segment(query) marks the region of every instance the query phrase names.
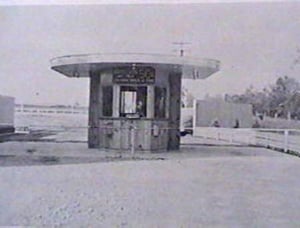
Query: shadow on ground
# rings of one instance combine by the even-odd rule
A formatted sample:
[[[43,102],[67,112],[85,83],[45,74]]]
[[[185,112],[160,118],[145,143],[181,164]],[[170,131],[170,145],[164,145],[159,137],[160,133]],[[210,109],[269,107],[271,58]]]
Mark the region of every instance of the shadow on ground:
[[[199,144],[189,143],[189,138],[185,138],[185,143],[181,145],[181,149],[178,151],[171,151],[158,153],[140,152],[133,154],[129,152],[119,151],[108,151],[96,149],[88,149],[86,143],[80,142],[57,142],[54,140],[45,140],[43,137],[55,134],[58,132],[44,131],[33,131],[28,134],[13,134],[2,137],[0,142],[0,166],[4,167],[11,166],[53,165],[70,164],[109,162],[128,161],[151,160],[163,160],[178,159],[199,158],[236,157],[253,157],[260,156],[264,157],[277,156],[287,156],[278,152],[262,148],[251,147],[235,145],[219,145],[200,143]]]

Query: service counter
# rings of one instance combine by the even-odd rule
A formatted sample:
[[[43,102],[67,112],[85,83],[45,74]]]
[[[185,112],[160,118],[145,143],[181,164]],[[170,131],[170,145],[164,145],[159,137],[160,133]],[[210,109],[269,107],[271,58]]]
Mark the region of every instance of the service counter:
[[[159,151],[166,150],[168,145],[168,133],[169,135],[168,121],[166,120],[140,119],[114,118],[109,119],[107,118],[99,118],[99,145],[104,148],[108,149],[125,150],[131,150],[133,145],[136,152],[137,151]]]
[[[179,132],[180,112],[181,78],[181,74],[171,74],[168,70],[155,66],[141,66],[132,65],[128,66],[120,66],[91,72],[90,102],[89,119],[90,126],[89,137],[89,146],[108,149],[125,150],[133,149],[143,151],[156,151],[167,150],[179,147]]]

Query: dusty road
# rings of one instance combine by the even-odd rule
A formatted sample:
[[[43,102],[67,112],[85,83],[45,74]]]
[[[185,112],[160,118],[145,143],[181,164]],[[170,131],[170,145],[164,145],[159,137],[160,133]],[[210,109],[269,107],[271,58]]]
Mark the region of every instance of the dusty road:
[[[116,162],[67,165],[0,167],[0,225],[66,226],[119,227],[266,227],[299,227],[300,195],[300,161],[298,157],[290,156],[269,150],[254,148],[205,147],[192,150],[188,155],[177,153],[167,155],[165,160],[120,161]]]

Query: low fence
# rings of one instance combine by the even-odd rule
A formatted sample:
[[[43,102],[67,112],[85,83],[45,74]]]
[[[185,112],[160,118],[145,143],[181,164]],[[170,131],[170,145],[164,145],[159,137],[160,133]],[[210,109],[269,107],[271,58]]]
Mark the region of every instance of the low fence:
[[[226,128],[203,127],[196,127],[198,128],[194,129],[193,135],[197,137],[201,137],[205,138],[210,139],[232,143],[251,145],[255,144],[255,133],[256,132],[251,129],[244,129],[240,128],[236,129]]]
[[[285,152],[292,152],[296,153],[300,156],[300,130],[284,129],[259,129],[257,130],[256,131],[256,145],[279,149],[281,149]]]
[[[177,128],[159,127],[158,125],[154,125],[151,127],[139,127],[130,124],[126,126],[120,126],[102,125],[94,127],[84,126],[75,126],[53,125],[34,125],[20,126],[16,127],[16,133],[27,134],[41,134],[40,138],[35,140],[45,141],[66,142],[88,142],[88,129],[102,133],[98,140],[101,142],[101,148],[130,150],[133,154],[137,150],[150,150],[150,148],[154,148],[156,150],[164,150],[167,146],[168,141],[167,136],[170,131],[178,130]],[[152,137],[156,138],[156,144],[152,144],[151,136]],[[145,145],[142,148],[141,145]]]
[[[193,137],[195,138],[199,137],[203,138],[216,140],[222,142],[226,142],[230,144],[247,145],[266,147],[283,150],[285,152],[292,152],[300,155],[300,130],[286,129],[261,129],[225,128],[203,127],[198,127],[193,130]],[[51,125],[29,125],[25,127],[16,127],[16,132],[27,132],[39,130],[46,130],[56,132],[56,136],[49,136],[49,138],[54,137],[58,140],[64,140],[77,141],[87,141],[87,132],[89,127],[85,126],[73,126]],[[127,134],[130,147],[134,152],[137,136],[149,134],[156,136],[160,136],[162,132],[172,130],[169,128],[153,128],[141,129],[131,126],[128,128],[124,128]],[[103,133],[108,135],[116,130],[115,127],[101,126]],[[119,126],[118,130],[122,130]]]
[[[260,146],[265,147],[283,150],[285,152],[293,152],[300,155],[300,130],[286,129],[238,129],[226,128],[198,127],[194,129],[194,136],[218,140],[228,142],[234,144],[234,143],[244,145]]]
[[[28,125],[24,126],[16,126],[15,129],[15,133],[18,134],[24,135],[25,138],[29,139],[34,138],[35,141],[49,141],[47,140],[58,142],[87,142],[88,134],[88,126],[74,126],[54,125]]]

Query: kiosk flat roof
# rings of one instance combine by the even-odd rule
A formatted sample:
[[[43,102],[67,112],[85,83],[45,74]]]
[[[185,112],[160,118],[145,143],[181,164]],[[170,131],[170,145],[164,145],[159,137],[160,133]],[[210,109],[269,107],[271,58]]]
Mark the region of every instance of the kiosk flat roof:
[[[129,66],[133,65],[142,66],[148,66],[159,67],[176,73],[182,73],[184,79],[203,79],[220,70],[220,61],[212,59],[204,59],[191,57],[170,55],[137,53],[99,53],[96,54],[68,55],[54,58],[50,60],[51,68],[52,69],[69,77],[89,77],[89,72],[92,70],[99,70],[116,66]]]

